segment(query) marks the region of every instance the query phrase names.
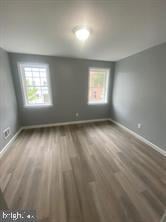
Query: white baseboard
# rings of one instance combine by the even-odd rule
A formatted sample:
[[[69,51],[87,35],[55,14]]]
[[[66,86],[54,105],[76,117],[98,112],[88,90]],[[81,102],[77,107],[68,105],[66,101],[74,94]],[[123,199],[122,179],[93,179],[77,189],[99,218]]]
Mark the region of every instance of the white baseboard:
[[[0,152],[0,159],[2,156],[7,150],[16,139],[21,132],[22,130],[22,126],[16,133],[5,146],[4,146]]]
[[[0,152],[0,159],[2,156],[12,144],[16,139],[23,129],[24,130],[28,129],[41,128],[47,127],[58,126],[69,125],[76,124],[96,122],[108,121],[108,119],[95,119],[91,120],[87,120],[77,121],[64,122],[49,124],[36,125],[26,126],[21,127],[16,133],[10,140],[3,148]]]
[[[21,132],[22,130],[38,128],[48,127],[59,126],[70,125],[75,124],[79,124],[90,123],[97,122],[110,121],[117,125],[118,126],[122,128],[140,140],[154,149],[163,155],[166,156],[166,151],[165,151],[156,145],[152,143],[143,137],[139,135],[133,131],[121,124],[111,119],[106,119],[107,118],[103,119],[98,119],[86,120],[76,121],[64,122],[49,124],[36,125],[26,126],[21,127],[17,132],[10,140],[0,152],[0,158],[7,150],[10,146],[15,140]]]
[[[107,121],[110,119],[106,119],[107,118],[103,119],[99,119],[85,120],[77,121],[63,122],[55,123],[47,124],[35,125],[27,126],[23,126],[22,129],[27,129],[42,128],[47,127],[60,126],[69,125],[82,124],[86,123],[99,122]]]
[[[128,132],[134,136],[138,139],[140,140],[151,147],[157,151],[161,154],[165,156],[166,156],[166,151],[165,151],[159,147],[143,137],[139,135],[125,126],[111,119],[108,120],[112,122],[115,124]]]

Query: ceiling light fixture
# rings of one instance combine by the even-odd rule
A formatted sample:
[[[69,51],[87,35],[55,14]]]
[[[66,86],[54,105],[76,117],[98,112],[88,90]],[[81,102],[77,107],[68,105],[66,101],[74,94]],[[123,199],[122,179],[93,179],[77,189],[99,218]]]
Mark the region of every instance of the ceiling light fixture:
[[[84,27],[77,27],[73,29],[73,31],[78,40],[82,41],[82,42],[86,41],[89,37],[90,35],[90,29],[86,27],[82,26]]]

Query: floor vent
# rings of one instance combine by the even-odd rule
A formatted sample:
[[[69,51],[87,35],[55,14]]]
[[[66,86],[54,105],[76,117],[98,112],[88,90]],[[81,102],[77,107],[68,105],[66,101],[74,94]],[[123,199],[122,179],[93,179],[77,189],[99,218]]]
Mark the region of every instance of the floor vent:
[[[10,136],[10,127],[6,128],[3,132],[3,136],[5,140],[6,139]]]

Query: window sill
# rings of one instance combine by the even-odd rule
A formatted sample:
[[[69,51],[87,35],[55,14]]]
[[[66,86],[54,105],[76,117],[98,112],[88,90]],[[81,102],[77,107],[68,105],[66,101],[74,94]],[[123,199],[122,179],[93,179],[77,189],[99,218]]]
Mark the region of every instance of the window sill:
[[[46,108],[51,107],[54,105],[52,104],[48,104],[46,105],[24,105],[24,108],[28,108],[32,109],[30,108],[35,109],[37,109],[40,108],[38,109],[42,108]]]
[[[89,102],[88,105],[104,105],[108,104],[108,102]]]

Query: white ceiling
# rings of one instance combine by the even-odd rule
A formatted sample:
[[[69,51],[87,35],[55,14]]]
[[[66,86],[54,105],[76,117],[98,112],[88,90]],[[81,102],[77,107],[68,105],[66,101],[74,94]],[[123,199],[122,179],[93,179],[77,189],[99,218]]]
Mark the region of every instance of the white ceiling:
[[[51,0],[0,0],[0,46],[8,51],[13,52],[60,56],[104,60],[115,61],[136,53],[145,49],[161,43],[166,42],[166,0]],[[73,27],[84,24],[90,26],[93,32],[89,39],[83,44],[76,39],[72,31]]]

